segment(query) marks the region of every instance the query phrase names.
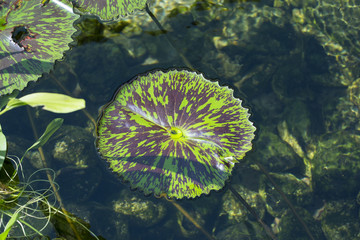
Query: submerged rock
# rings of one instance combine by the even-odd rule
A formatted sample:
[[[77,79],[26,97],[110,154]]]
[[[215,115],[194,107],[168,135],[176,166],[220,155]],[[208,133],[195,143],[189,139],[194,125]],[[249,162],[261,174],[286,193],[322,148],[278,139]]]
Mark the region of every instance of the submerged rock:
[[[334,100],[328,103],[324,109],[325,120],[328,131],[351,130],[360,130],[360,78],[357,78],[346,90],[343,89],[340,96],[334,97],[335,101]],[[334,105],[336,106],[334,109]]]
[[[317,150],[312,161],[313,165],[313,181],[314,189],[316,192],[324,197],[332,199],[349,197],[354,199],[358,192],[360,179],[360,151],[358,147],[360,144],[360,135],[345,131],[337,131],[339,132],[330,133],[322,136],[317,145]]]
[[[324,85],[350,85],[353,80],[357,78],[358,74],[357,65],[359,64],[360,52],[360,45],[358,40],[360,36],[359,29],[360,19],[356,17],[360,14],[360,9],[356,1],[334,0],[326,0],[304,1],[291,0],[289,5],[291,5],[293,15],[292,22],[295,28],[299,31],[306,34],[310,34],[316,37],[328,56],[332,57],[332,63],[329,69],[332,74],[330,79],[319,79]]]
[[[82,168],[86,168],[90,166],[94,166],[97,161],[93,144],[94,138],[89,132],[82,128],[75,126],[62,126],[59,130],[53,137],[48,145],[52,145],[52,152],[53,158],[68,167]],[[89,150],[90,149],[94,149],[93,151]]]
[[[177,217],[177,222],[181,232],[182,236],[188,238],[194,237],[200,233],[200,230],[191,222],[185,217],[183,213],[179,212],[178,211],[176,215]],[[205,224],[205,220],[203,216],[200,212],[195,210],[196,211],[190,211],[192,212],[187,211],[192,217],[195,221],[197,223],[201,226],[204,226]]]
[[[225,215],[229,223],[231,224],[242,222],[248,219],[250,214],[250,218],[253,218],[248,211],[231,192],[232,191],[227,191],[223,197],[223,202],[221,211],[220,216]],[[245,200],[249,205],[253,208],[260,218],[264,217],[266,209],[265,207],[265,203],[261,197],[259,193],[250,190],[241,185],[234,185],[233,187]]]
[[[32,142],[26,139],[20,137],[14,136],[6,136],[7,140],[8,154],[13,158],[18,157],[19,159],[23,156],[25,152],[34,142]],[[39,151],[37,149],[33,149],[33,150],[28,151],[26,155],[25,155],[22,163],[23,167],[23,170],[29,177],[34,170],[43,168],[43,162],[41,159]],[[45,158],[49,160],[49,156],[48,152],[44,152]]]
[[[128,216],[131,221],[138,226],[147,227],[154,225],[164,218],[167,209],[163,203],[157,202],[156,204],[148,199],[143,199],[136,196],[131,195],[126,189],[121,192],[121,198],[117,200],[113,201],[113,210],[118,213],[122,215]]]
[[[267,239],[266,234],[259,224],[249,221],[245,221],[247,222],[243,222],[236,224],[228,226],[226,229],[220,232],[216,235],[216,239],[219,240],[245,240],[243,239],[260,240]]]
[[[275,129],[268,127],[262,127],[259,137],[256,142],[256,146],[255,151],[252,157],[261,163],[268,171],[281,172],[301,166],[302,166],[302,162],[301,158],[297,155],[289,145],[285,142],[275,133]]]
[[[272,173],[271,177],[277,184],[281,191],[285,194],[292,204],[305,207],[312,204],[313,198],[313,194],[310,187],[307,182],[296,178],[293,174],[278,174]],[[281,217],[287,210],[288,212],[289,207],[282,197],[271,184],[268,179],[264,175],[261,179],[259,191],[261,196],[266,203],[267,210],[272,216],[277,217]]]
[[[306,240],[310,239],[309,235],[306,233],[305,229],[290,209],[286,210],[280,219],[279,226],[278,225],[279,231],[278,236],[279,240],[290,240],[288,239],[297,240]],[[324,235],[321,228],[320,223],[315,221],[310,213],[304,209],[296,206],[295,210],[309,230],[310,234],[312,235],[313,239],[320,240],[325,240]]]
[[[70,199],[74,202],[85,201],[90,197],[99,184],[102,177],[102,173],[101,169],[97,167],[98,157],[94,148],[94,138],[90,132],[80,127],[76,126],[64,125],[56,132],[44,147],[45,151],[52,154],[53,160],[51,163],[51,167],[55,170],[57,175],[56,180],[61,187],[60,192],[64,199]]]
[[[327,240],[344,240],[342,239],[351,240],[355,240],[360,238],[360,226],[358,213],[359,207],[354,200],[340,200],[338,201],[331,201],[326,203],[317,217],[317,220],[321,220],[321,225]]]

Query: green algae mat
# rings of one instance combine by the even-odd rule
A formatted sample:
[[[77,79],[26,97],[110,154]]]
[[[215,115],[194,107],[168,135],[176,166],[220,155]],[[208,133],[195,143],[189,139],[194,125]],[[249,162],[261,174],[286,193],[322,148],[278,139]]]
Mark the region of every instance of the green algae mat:
[[[165,195],[171,198],[193,198],[222,188],[229,177],[235,163],[244,157],[245,153],[251,149],[251,141],[254,137],[255,128],[249,120],[248,110],[241,106],[241,101],[233,97],[233,91],[226,87],[220,87],[218,83],[207,80],[202,75],[193,72],[172,70],[167,72],[158,71],[138,76],[130,82],[120,87],[111,102],[103,107],[102,114],[98,120],[97,135],[97,147],[100,155],[109,163],[110,169],[122,177],[125,182],[129,182],[132,188],[140,189],[146,194]]]

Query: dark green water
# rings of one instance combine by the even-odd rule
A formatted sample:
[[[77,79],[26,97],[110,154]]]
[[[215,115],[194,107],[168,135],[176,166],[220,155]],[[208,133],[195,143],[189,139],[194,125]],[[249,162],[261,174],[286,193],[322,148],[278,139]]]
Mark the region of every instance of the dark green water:
[[[54,78],[76,96],[86,99],[88,113],[96,119],[100,107],[109,101],[117,88],[137,75],[154,69],[187,68],[177,51],[181,52],[196,70],[209,79],[218,80],[220,84],[234,89],[234,93],[251,112],[251,119],[257,129],[252,151],[234,168],[233,175],[228,182],[238,191],[273,230],[279,239],[311,239],[273,185],[258,168],[255,163],[261,163],[294,206],[297,213],[308,227],[314,239],[360,239],[359,212],[360,169],[359,158],[360,135],[359,108],[360,104],[359,35],[360,3],[356,1],[286,1],[236,1],[213,3],[200,1],[190,4],[167,4],[156,7],[154,2],[150,8],[157,15],[178,50],[174,49],[145,12],[139,12],[129,19],[118,23],[102,25],[96,19],[84,18],[79,21],[82,32],[76,38],[78,42],[55,67],[53,72],[28,87],[22,94],[41,91],[63,92]],[[105,162],[98,157],[94,144],[93,130],[87,117],[81,112],[59,116],[65,119],[64,125],[44,147],[48,164],[57,174],[55,181],[59,184],[61,197],[67,210],[89,223],[93,232],[106,239],[205,239],[207,238],[168,201],[134,191],[108,170]],[[207,231],[217,239],[267,239],[264,230],[237,200],[231,195],[226,186],[221,190],[196,199],[176,201]],[[16,109],[2,117],[1,122],[5,133],[17,147],[9,148],[10,153],[20,155],[33,141],[32,131],[24,109]],[[33,114],[39,133],[56,115],[36,109]],[[24,162],[24,174],[28,176],[36,170],[27,158]],[[51,223],[44,233],[54,239],[56,235]]]

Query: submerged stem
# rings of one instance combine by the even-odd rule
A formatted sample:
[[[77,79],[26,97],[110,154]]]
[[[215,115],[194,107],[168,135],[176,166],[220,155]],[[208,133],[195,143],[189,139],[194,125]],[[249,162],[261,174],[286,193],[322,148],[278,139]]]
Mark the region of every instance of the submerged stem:
[[[171,38],[166,34],[167,32],[163,27],[156,17],[155,16],[150,10],[148,6],[148,4],[146,4],[145,9],[148,14],[152,19],[153,20],[160,30],[164,35],[171,46],[175,49],[178,54],[182,59],[186,66],[193,71],[194,71],[194,69],[190,62],[187,59],[176,47],[173,42]]]
[[[68,217],[68,213],[64,206],[61,198],[54,183],[51,175],[48,170],[47,164],[44,153],[42,147],[39,147],[38,150],[40,154],[40,157],[45,168],[46,168],[46,172],[49,182],[60,205],[62,211],[73,232],[78,240],[82,240],[82,239],[72,222],[70,218]],[[30,121],[34,136],[37,140],[39,138],[38,135],[37,131],[36,126],[31,115],[29,108],[27,108],[27,111]]]
[[[277,238],[270,228],[270,227],[267,226],[258,215],[252,208],[245,200],[246,199],[242,198],[240,194],[233,188],[231,184],[229,184],[229,188],[230,190],[234,195],[245,207],[256,219],[262,226],[264,229],[267,235],[273,240],[277,240]]]
[[[299,216],[294,207],[284,193],[280,188],[274,181],[271,177],[270,175],[260,163],[256,163],[257,165],[260,169],[270,181],[276,190],[281,196],[287,204],[292,212],[303,227],[305,230],[308,236],[311,240],[315,240],[315,239],[312,235],[309,229],[305,223],[300,216]]]
[[[165,197],[165,199],[172,203],[191,223],[197,228],[210,240],[215,240],[206,230],[202,228],[200,224],[198,224],[194,218],[192,218],[190,214],[183,208],[173,200],[172,199],[170,200]]]

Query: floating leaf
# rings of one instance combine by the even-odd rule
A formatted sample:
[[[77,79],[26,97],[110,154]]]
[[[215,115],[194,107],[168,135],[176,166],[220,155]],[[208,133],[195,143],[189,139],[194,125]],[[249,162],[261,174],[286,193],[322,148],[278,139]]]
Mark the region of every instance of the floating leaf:
[[[185,197],[190,198],[209,193],[209,191],[221,189],[230,174],[235,162],[243,158],[246,152],[251,149],[251,141],[254,137],[255,128],[249,120],[248,110],[241,106],[241,101],[233,97],[233,91],[226,87],[220,87],[218,83],[207,80],[202,75],[191,72],[173,70],[166,73],[159,71],[143,76],[139,76],[129,83],[120,87],[112,101],[103,108],[102,116],[99,118],[97,132],[97,145],[99,153],[109,163],[112,170],[117,173],[134,188],[139,188],[147,194],[153,193],[157,195],[165,194],[169,197],[181,198]]]
[[[52,67],[56,59],[60,59],[63,55],[63,52],[68,49],[68,45],[72,40],[71,35],[77,30],[73,27],[73,23],[79,16],[74,14],[71,8],[63,3],[59,0],[53,0],[43,6],[40,0],[4,0],[0,2],[0,95],[11,93],[15,89],[21,90],[26,86],[29,81],[36,81],[41,74],[49,71]]]
[[[117,19],[121,16],[124,16],[131,13],[136,9],[140,10],[144,9],[146,4],[147,0],[69,0],[67,1],[72,2],[76,9],[82,12],[89,13],[99,16],[102,20],[110,20]]]
[[[29,94],[24,96],[19,99],[13,98],[9,100],[6,106],[0,113],[1,115],[10,110],[21,106],[28,105],[32,107],[43,106],[42,109],[56,113],[68,113],[83,109],[85,108],[85,99],[74,98],[63,94],[53,93],[40,92],[36,93]]]

